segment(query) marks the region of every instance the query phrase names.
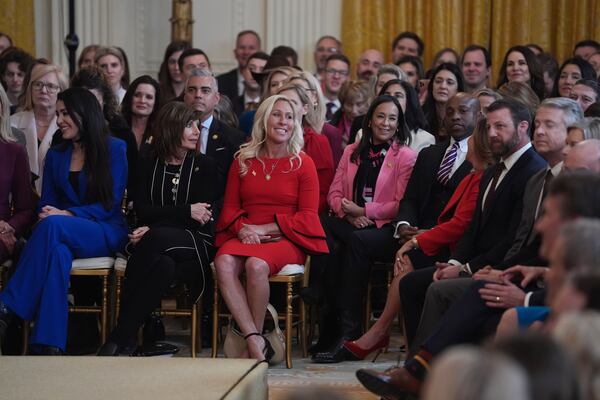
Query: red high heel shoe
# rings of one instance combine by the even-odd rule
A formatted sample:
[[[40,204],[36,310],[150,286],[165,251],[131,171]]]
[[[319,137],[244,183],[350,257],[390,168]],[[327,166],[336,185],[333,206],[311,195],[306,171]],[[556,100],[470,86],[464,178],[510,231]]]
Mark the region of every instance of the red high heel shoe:
[[[389,344],[390,336],[385,334],[377,343],[370,348],[364,349],[358,346],[355,341],[345,341],[344,346],[346,349],[348,351],[358,359],[356,360],[363,360],[370,354],[375,351],[378,351],[372,362],[375,362],[377,358],[383,349],[387,348]]]

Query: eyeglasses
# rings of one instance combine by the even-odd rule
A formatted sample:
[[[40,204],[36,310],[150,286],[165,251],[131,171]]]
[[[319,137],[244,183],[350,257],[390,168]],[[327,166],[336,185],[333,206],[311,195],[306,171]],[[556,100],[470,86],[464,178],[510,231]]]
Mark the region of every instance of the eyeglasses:
[[[316,48],[316,51],[321,53],[326,52],[333,53],[337,53],[338,51],[338,49],[334,47],[326,47],[320,46]]]
[[[53,94],[57,93],[60,89],[60,86],[50,83],[40,81],[36,81],[32,83],[32,85],[33,89],[37,91],[42,91],[44,87],[46,88],[48,93]]]
[[[337,75],[335,74],[342,76],[348,76],[349,72],[346,70],[339,70],[331,68],[327,68],[326,70],[325,68],[325,72],[331,75]]]

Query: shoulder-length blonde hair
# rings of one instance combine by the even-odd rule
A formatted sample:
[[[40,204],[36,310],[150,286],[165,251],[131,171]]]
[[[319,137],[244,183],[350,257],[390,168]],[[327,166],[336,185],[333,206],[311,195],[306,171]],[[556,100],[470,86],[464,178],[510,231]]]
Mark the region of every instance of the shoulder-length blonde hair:
[[[7,95],[2,85],[0,85],[0,142],[12,142],[16,141],[12,133],[10,122],[10,111],[9,100]]]
[[[306,121],[310,127],[318,133],[321,133],[323,126],[325,122],[326,108],[324,96],[318,81],[312,74],[306,71],[302,71],[288,78],[291,83],[295,79],[300,79],[307,83],[309,89],[307,89],[315,94],[316,102],[315,104],[309,107],[306,117]]]
[[[302,128],[296,117],[293,104],[285,96],[279,95],[274,95],[264,100],[259,107],[256,112],[250,141],[242,145],[236,155],[240,168],[240,175],[245,176],[248,171],[248,165],[246,161],[252,158],[256,158],[259,162],[263,163],[259,156],[259,152],[263,148],[266,141],[268,119],[276,102],[283,101],[289,104],[292,109],[294,120],[294,126],[292,134],[288,142],[287,148],[290,155],[290,171],[301,166],[301,159],[299,155],[304,145]]]
[[[29,111],[33,109],[33,98],[32,94],[33,88],[33,84],[39,79],[45,75],[51,73],[55,73],[59,84],[60,90],[61,91],[65,90],[68,86],[68,82],[65,76],[60,67],[54,64],[35,64],[32,69],[29,82],[25,93],[24,108],[25,111]]]
[[[302,86],[292,83],[288,82],[281,87],[277,90],[276,94],[281,94],[286,91],[293,91],[297,94],[299,98],[302,103],[301,105],[307,107],[307,111],[310,107],[311,100],[310,97],[306,91]],[[303,126],[306,122],[306,117],[308,114],[308,110],[307,113],[304,117],[300,115],[296,115],[296,117]]]

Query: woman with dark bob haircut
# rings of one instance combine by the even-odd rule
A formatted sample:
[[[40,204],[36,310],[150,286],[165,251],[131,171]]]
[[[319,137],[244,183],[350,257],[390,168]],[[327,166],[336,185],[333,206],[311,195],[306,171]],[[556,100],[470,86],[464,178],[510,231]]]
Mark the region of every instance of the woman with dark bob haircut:
[[[435,136],[438,141],[443,140],[446,136],[443,127],[442,121],[445,114],[445,106],[448,100],[453,97],[456,93],[464,91],[464,79],[460,68],[455,64],[447,63],[443,63],[436,68],[433,72],[427,88],[427,96],[423,106],[423,112],[428,123],[429,131]]]
[[[346,146],[328,195],[328,202],[334,216],[321,216],[321,222],[325,231],[330,253],[326,255],[314,255],[310,263],[321,273],[321,279],[315,282],[323,295],[324,304],[321,309],[323,323],[320,327],[319,341],[313,348],[313,361],[320,363],[339,362],[346,358],[342,348],[343,340],[356,340],[362,335],[362,301],[371,266],[351,255],[355,246],[369,246],[375,233],[395,217],[416,159],[416,153],[405,144],[409,135],[401,105],[395,97],[385,95],[375,98],[368,110],[363,125],[362,140]]]
[[[129,86],[121,104],[121,113],[130,127],[134,135],[138,150],[141,149],[142,145],[147,141],[153,131],[153,124],[159,109],[161,95],[159,85],[157,81],[148,75],[142,75],[134,80]]]
[[[498,88],[508,82],[516,81],[526,83],[530,86],[541,101],[545,98],[545,88],[542,69],[537,59],[532,51],[527,46],[513,46],[507,51],[501,66],[497,83]]]
[[[121,212],[121,203],[127,179],[127,165],[124,141],[110,137],[98,100],[88,90],[81,88],[72,88],[59,93],[56,108],[58,125],[64,141],[48,150],[44,168],[45,175],[39,207],[39,221],[26,245],[14,274],[0,296],[0,339],[13,313],[25,320],[36,320],[30,340],[30,352],[36,354],[61,355],[66,349],[69,275],[73,258],[84,258],[109,256],[123,249],[127,238],[127,226]]]
[[[214,256],[213,242],[214,232],[214,221],[217,217],[220,175],[213,159],[195,151],[200,132],[198,126],[199,114],[181,102],[171,102],[162,107],[157,117],[153,156],[141,157],[138,195],[135,206],[140,226],[129,235],[133,250],[127,264],[121,312],[116,327],[97,355],[110,356],[132,352],[135,348],[137,331],[147,317],[160,303],[161,299],[175,280],[182,280],[189,284],[196,294],[202,295],[206,280],[211,277],[210,263]]]
[[[165,51],[164,57],[159,70],[158,79],[162,96],[162,104],[163,104],[181,95],[185,85],[185,78],[183,74],[180,70],[178,61],[181,54],[186,50],[191,49],[191,44],[186,41],[172,41],[167,47]]]

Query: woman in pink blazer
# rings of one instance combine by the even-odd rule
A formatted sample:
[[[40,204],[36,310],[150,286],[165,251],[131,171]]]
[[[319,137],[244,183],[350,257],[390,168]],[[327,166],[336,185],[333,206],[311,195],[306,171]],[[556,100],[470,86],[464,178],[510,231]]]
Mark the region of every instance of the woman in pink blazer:
[[[392,96],[380,96],[373,101],[365,117],[361,141],[345,148],[328,195],[328,202],[333,215],[321,217],[321,222],[326,233],[330,254],[313,256],[311,261],[312,289],[308,294],[323,293],[327,295],[316,297],[323,302],[321,309],[323,322],[320,326],[319,343],[313,347],[313,360],[319,363],[319,351],[331,350],[345,339],[357,339],[362,333],[362,305],[351,305],[344,299],[351,294],[356,298],[356,291],[364,296],[365,285],[357,289],[354,279],[344,279],[348,271],[358,269],[364,274],[369,274],[369,265],[353,266],[351,254],[355,241],[370,235],[395,217],[416,159],[416,153],[404,144],[409,134],[399,102]]]

